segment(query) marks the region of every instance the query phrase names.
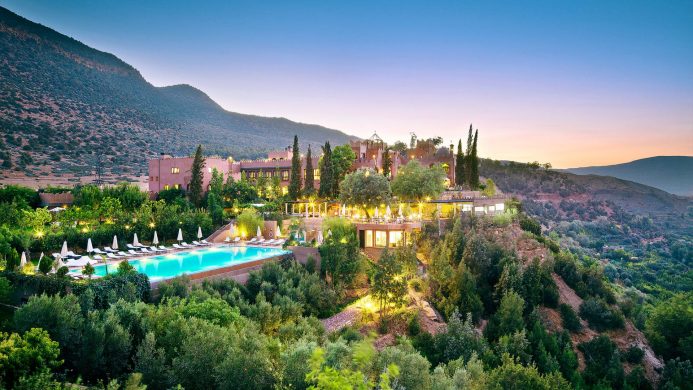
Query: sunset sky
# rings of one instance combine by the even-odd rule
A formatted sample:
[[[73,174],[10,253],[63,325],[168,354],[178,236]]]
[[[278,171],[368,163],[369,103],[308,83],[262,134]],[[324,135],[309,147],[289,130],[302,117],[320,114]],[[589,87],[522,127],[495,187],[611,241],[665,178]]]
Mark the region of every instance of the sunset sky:
[[[500,159],[551,162],[555,168],[617,163],[655,155],[693,155],[693,1],[604,1],[546,2],[456,1],[449,2],[359,1],[206,2],[174,1],[0,0],[0,5],[98,49],[113,53],[139,70],[155,86],[187,83],[204,91],[227,110],[251,114],[286,117],[296,121],[319,124],[362,137],[377,133],[387,141],[408,140],[411,130],[421,137],[441,135],[447,143],[465,137],[470,123],[480,130],[480,156]]]

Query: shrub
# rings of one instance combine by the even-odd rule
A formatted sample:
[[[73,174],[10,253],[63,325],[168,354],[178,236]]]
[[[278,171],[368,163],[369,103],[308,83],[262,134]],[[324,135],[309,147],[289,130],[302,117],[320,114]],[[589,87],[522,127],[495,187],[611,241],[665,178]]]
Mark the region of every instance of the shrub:
[[[616,310],[611,308],[602,300],[598,298],[589,298],[581,304],[579,313],[582,318],[588,321],[590,327],[598,331],[602,331],[612,329],[620,329],[624,327],[624,318],[622,314]]]
[[[563,327],[568,330],[572,332],[579,331],[582,327],[579,317],[577,315],[570,305],[564,304],[559,305],[560,314],[562,319]]]
[[[539,236],[541,235],[541,224],[536,220],[526,215],[522,215],[520,219],[520,225],[521,229],[529,232]]]
[[[644,351],[636,345],[632,345],[624,352],[623,356],[624,360],[632,364],[637,364],[641,363],[644,355]]]

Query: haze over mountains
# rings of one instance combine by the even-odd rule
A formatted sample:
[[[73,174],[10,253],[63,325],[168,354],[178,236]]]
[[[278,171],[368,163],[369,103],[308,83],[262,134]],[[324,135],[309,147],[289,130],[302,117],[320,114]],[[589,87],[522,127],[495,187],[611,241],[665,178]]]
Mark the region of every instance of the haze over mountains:
[[[298,135],[302,144],[344,143],[353,137],[342,132],[320,126],[294,122],[284,118],[269,118],[226,111],[203,92],[187,84],[158,88],[147,82],[135,68],[111,54],[99,51],[46,27],[28,20],[0,7],[0,101],[0,148],[3,172],[18,171],[31,177],[44,175],[71,176],[90,175],[96,165],[102,166],[104,173],[124,177],[141,175],[146,171],[147,159],[162,153],[189,155],[197,144],[203,144],[208,154],[232,155],[235,159],[260,157],[265,151],[290,145],[294,134]]]
[[[641,159],[626,163],[604,166],[596,166],[566,169],[565,171],[581,175],[591,175],[610,176],[647,185],[678,195],[693,196],[693,156],[658,156],[654,157]]]

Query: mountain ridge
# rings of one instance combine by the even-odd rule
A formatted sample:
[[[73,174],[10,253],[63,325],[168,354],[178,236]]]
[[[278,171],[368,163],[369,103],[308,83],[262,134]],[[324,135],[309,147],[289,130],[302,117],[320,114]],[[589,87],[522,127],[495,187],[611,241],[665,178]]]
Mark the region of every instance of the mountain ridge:
[[[559,171],[583,175],[609,176],[642,184],[657,188],[676,195],[687,196],[693,196],[693,156],[653,156],[618,164],[599,166],[592,166],[563,169]]]
[[[319,145],[329,140],[332,144],[343,144],[356,137],[320,125],[300,123],[284,118],[273,118],[227,111],[204,92],[188,84],[157,87],[148,82],[137,69],[112,54],[95,49],[50,28],[30,21],[0,6],[0,51],[7,54],[0,63],[0,176],[11,176],[42,177],[47,175],[76,178],[94,175],[98,166],[104,175],[118,180],[146,174],[147,160],[160,154],[188,155],[201,143],[208,154],[231,155],[235,158],[257,158],[272,149],[282,148],[290,144],[295,133],[303,145]]]

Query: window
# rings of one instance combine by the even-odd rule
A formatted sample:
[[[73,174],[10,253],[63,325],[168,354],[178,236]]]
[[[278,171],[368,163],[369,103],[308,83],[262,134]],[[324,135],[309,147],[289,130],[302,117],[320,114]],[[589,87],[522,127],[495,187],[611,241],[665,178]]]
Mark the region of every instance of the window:
[[[283,186],[282,189],[282,193],[283,195],[287,195],[288,193],[288,188],[287,186]]]
[[[286,181],[289,180],[289,172],[288,170],[284,170],[281,172],[281,176],[282,180]]]
[[[315,180],[319,180],[320,178],[320,170],[318,169],[314,169],[314,176]]]
[[[166,184],[168,185],[164,185],[164,190],[169,190],[171,188],[170,185]]]
[[[210,167],[208,167],[208,173],[212,173],[212,168]]]
[[[371,230],[366,230],[365,233],[365,240],[364,247],[372,247],[373,245],[373,231]]]
[[[174,184],[174,188],[177,190],[181,188],[181,185],[179,184]]]
[[[389,247],[397,247],[402,245],[403,233],[402,231],[390,231],[389,234]]]
[[[180,173],[180,168],[176,167],[172,167],[171,169],[171,173],[173,174],[177,174]]]
[[[252,171],[249,173],[249,177],[252,178],[256,178],[256,172]]]
[[[375,231],[375,247],[386,247],[387,245],[387,232],[383,231]]]

